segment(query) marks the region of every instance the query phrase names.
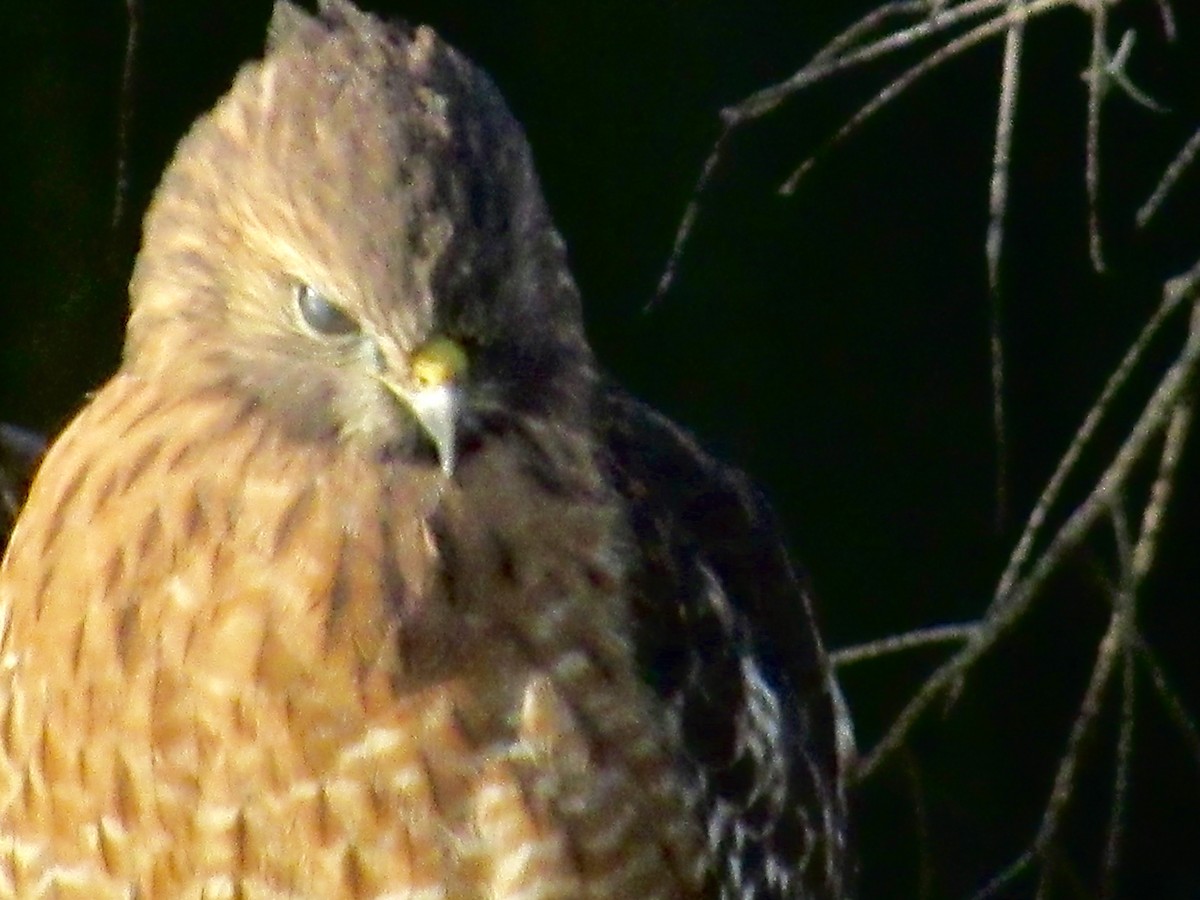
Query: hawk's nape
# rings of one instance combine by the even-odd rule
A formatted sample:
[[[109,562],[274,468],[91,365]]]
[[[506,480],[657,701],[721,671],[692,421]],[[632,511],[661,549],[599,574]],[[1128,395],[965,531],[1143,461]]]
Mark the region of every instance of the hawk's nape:
[[[243,68],[227,95],[183,138],[146,214],[122,365],[48,450],[11,537],[0,579],[0,895],[22,897],[591,898],[838,898],[850,895],[853,872],[828,670],[808,600],[765,507],[739,474],[713,461],[681,431],[604,380],[584,336],[578,294],[537,184],[524,136],[487,77],[429,30],[386,24],[341,0],[324,0],[317,15],[277,2],[264,59]]]

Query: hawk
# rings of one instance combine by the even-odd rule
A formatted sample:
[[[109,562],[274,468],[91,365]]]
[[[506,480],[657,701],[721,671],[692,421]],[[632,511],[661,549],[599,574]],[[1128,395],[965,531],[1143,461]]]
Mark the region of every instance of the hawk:
[[[45,454],[0,569],[0,896],[107,898],[834,898],[849,894],[853,871],[828,669],[807,595],[765,506],[741,475],[711,459],[684,433],[603,376],[584,337],[578,293],[541,195],[524,135],[487,77],[429,30],[385,23],[341,0],[323,0],[316,15],[279,1],[262,60],[243,67],[227,95],[184,136],[146,213],[122,364]]]

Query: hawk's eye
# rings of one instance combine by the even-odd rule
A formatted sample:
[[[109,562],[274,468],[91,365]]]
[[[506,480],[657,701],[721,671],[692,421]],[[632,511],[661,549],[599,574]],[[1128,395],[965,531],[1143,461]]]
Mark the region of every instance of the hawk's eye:
[[[344,336],[359,332],[358,323],[346,313],[331,303],[320,293],[309,285],[301,283],[296,288],[296,300],[297,306],[306,324],[319,334],[334,336]]]

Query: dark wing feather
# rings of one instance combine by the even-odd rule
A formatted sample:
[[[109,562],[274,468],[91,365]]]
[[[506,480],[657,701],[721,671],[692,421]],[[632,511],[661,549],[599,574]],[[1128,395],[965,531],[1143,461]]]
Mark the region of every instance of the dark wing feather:
[[[634,582],[639,654],[646,678],[668,707],[682,743],[697,812],[703,819],[714,864],[712,896],[727,900],[759,898],[842,898],[851,894],[854,873],[837,743],[832,679],[806,587],[789,560],[779,529],[767,504],[742,473],[713,459],[676,425],[618,389],[609,388],[601,402],[610,475],[629,506],[638,559]]]

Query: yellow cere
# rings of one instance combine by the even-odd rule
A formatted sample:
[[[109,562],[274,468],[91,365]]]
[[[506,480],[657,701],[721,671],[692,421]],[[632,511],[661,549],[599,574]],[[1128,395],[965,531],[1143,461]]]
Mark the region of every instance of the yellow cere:
[[[430,387],[442,385],[460,378],[465,374],[468,366],[468,359],[466,353],[458,343],[444,336],[440,336],[432,339],[414,353],[411,362],[411,372],[413,380],[421,387]]]

